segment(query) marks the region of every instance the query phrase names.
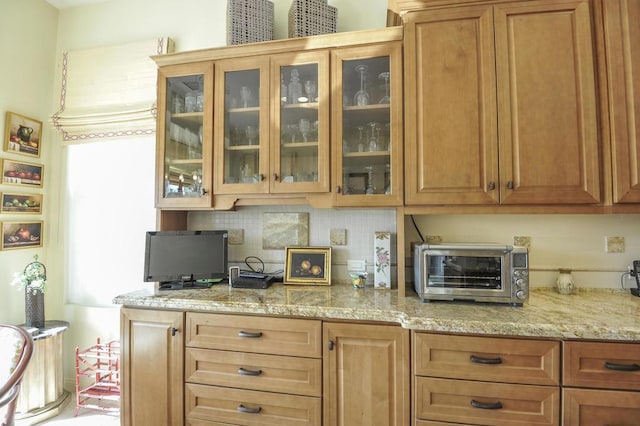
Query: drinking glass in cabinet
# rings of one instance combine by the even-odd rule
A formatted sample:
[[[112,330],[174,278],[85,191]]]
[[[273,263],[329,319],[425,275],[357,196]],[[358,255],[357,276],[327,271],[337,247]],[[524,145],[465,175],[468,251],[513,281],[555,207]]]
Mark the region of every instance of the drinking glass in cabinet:
[[[354,96],[354,105],[359,106],[365,106],[369,104],[370,97],[368,93],[365,89],[365,84],[364,86],[365,78],[365,74],[368,69],[366,65],[360,64],[356,66],[355,70],[359,73],[360,77],[360,90],[357,91]]]
[[[389,104],[390,102],[389,89],[389,85],[390,73],[387,71],[379,74],[378,78],[384,80],[385,89],[384,96],[380,99],[379,104]]]

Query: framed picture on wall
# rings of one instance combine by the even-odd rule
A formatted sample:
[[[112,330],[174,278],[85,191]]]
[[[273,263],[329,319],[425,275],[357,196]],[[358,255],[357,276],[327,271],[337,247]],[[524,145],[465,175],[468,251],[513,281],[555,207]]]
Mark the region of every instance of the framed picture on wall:
[[[40,157],[41,153],[42,133],[42,122],[13,112],[6,112],[4,150],[8,152],[17,153],[36,157]]]
[[[38,214],[42,213],[42,203],[43,195],[39,194],[25,194],[9,193],[3,192],[1,195],[0,213],[27,213]]]
[[[1,250],[19,249],[41,247],[43,243],[42,235],[43,229],[43,221],[26,221],[24,222],[2,222],[1,236],[2,240]]]
[[[286,284],[331,285],[331,247],[286,247],[285,275],[284,282]]]
[[[7,184],[21,185],[27,187],[43,187],[43,176],[44,166],[40,164],[36,164],[11,160],[7,159],[2,159],[2,183]]]

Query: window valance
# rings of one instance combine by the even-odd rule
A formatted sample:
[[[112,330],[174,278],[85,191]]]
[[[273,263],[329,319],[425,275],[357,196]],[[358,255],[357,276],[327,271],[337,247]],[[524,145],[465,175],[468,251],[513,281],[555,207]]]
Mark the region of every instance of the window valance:
[[[62,67],[59,110],[49,120],[63,135],[64,143],[77,143],[96,139],[151,134],[155,132],[157,66],[149,56],[173,52],[173,41],[166,37],[127,44],[64,52],[62,60]]]

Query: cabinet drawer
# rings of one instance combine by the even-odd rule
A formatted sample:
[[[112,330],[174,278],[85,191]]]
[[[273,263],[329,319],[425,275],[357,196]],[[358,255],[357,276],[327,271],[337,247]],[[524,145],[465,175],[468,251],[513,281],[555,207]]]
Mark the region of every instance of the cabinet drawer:
[[[271,318],[248,316],[193,313],[187,313],[187,326],[186,347],[194,347],[270,354],[321,358],[321,346],[322,330],[320,321],[282,318]]]
[[[632,392],[582,389],[563,389],[563,425],[567,426],[586,425],[637,425],[640,418],[640,393]]]
[[[447,379],[415,377],[415,419],[446,421],[460,423],[503,426],[512,425],[555,425],[559,423],[560,409],[560,391],[558,387],[479,382]]]
[[[187,421],[214,421],[239,425],[261,426],[316,425],[321,425],[321,417],[322,407],[320,398],[270,393],[192,384],[187,383],[185,387],[185,408]]]
[[[568,386],[617,389],[640,390],[640,344],[620,343],[572,342],[564,342],[563,385]]]
[[[450,378],[456,378],[499,382],[546,385],[558,385],[560,376],[560,341],[536,341],[515,339],[446,335],[422,333],[414,333],[413,355],[415,375]]]
[[[274,392],[291,393],[312,396],[321,396],[322,390],[322,359],[300,358],[214,350],[187,348],[185,353],[186,371],[186,381],[192,383],[214,385]]]

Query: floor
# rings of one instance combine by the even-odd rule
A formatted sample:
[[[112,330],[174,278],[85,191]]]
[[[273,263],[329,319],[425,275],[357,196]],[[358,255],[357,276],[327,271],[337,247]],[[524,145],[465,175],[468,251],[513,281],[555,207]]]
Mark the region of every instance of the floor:
[[[74,417],[75,405],[75,395],[71,395],[71,397],[61,413],[53,418],[48,419],[36,424],[41,425],[46,425],[65,426],[69,425],[82,426],[120,426],[120,421],[119,412],[109,412],[98,410],[83,408],[79,409],[78,416]],[[18,421],[15,426],[20,426],[30,424],[30,422],[24,422]]]

